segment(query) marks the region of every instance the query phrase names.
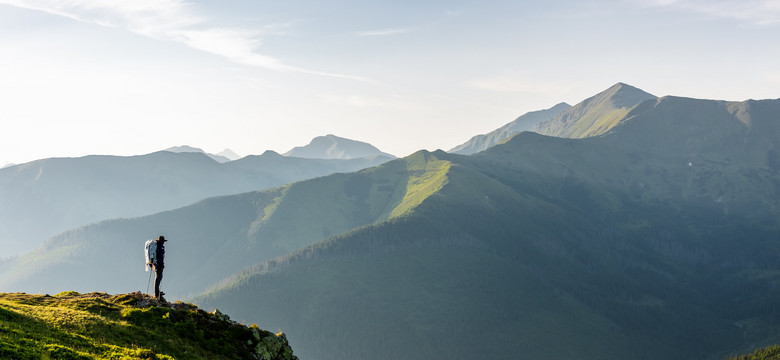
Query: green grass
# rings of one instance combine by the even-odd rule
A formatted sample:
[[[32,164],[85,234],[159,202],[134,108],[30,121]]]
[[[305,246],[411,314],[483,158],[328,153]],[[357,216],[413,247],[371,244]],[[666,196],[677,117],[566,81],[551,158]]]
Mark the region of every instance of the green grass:
[[[138,307],[139,298],[131,294],[113,296],[103,293],[79,294],[75,292],[65,292],[55,296],[18,293],[14,294],[0,294],[0,358],[7,359],[248,359],[256,353],[265,355],[270,359],[293,359],[292,351],[289,347],[284,334],[275,334],[260,329],[255,325],[248,327],[231,321],[224,315],[217,312],[208,313],[190,304],[176,303],[169,306],[156,306]]]
[[[603,107],[608,109],[598,109],[599,111],[598,115],[594,116],[586,116],[579,122],[580,128],[575,127],[565,134],[561,135],[569,135],[566,137],[575,137],[582,138],[595,136],[603,134],[607,132],[629,113],[630,109],[626,108],[609,109],[606,104],[601,104],[599,108]]]
[[[751,354],[745,355],[740,356],[730,357],[726,360],[780,360],[780,345],[773,345],[768,347],[762,348],[755,351]]]
[[[429,154],[425,153],[419,153],[406,159],[409,176],[406,188],[406,192],[400,204],[395,207],[390,214],[390,218],[398,217],[407,214],[422,203],[427,198],[441,189],[448,182],[447,175],[451,165],[449,161],[441,160],[434,158]]]

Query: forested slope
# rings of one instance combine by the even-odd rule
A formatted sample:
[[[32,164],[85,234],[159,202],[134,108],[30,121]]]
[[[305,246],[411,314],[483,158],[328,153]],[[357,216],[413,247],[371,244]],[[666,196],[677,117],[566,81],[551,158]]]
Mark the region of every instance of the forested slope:
[[[248,269],[196,301],[203,304],[219,304],[242,318],[267,318],[273,325],[288,327],[302,354],[317,354],[324,359],[369,356],[376,358],[427,358],[440,355],[456,358],[559,358],[563,357],[657,359],[720,358],[778,340],[780,330],[777,256],[780,252],[777,204],[780,178],[772,163],[780,101],[728,103],[666,97],[636,107],[610,133],[583,140],[553,138],[527,132],[475,156],[460,156],[434,151],[427,161],[447,162],[446,184],[406,215],[340,235],[287,256]]]

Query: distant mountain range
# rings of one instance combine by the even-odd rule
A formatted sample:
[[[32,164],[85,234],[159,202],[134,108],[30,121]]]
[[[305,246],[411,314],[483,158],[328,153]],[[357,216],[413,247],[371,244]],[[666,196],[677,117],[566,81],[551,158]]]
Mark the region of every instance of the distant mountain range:
[[[625,84],[618,84],[535,125],[536,132],[523,132],[471,156],[424,151],[356,172],[333,174],[260,191],[210,198],[188,206],[138,218],[107,220],[61,233],[33,252],[0,262],[0,291],[55,292],[62,290],[124,292],[143,288],[148,281],[139,252],[144,240],[162,234],[169,238],[163,288],[171,298],[190,296],[202,308],[219,308],[244,321],[284,330],[300,358],[349,359],[515,359],[519,356],[536,359],[708,359],[752,351],[754,347],[780,340],[780,267],[778,263],[780,219],[780,100],[732,102],[666,96],[659,98]]]
[[[373,156],[377,156],[395,158],[393,155],[382,152],[372,145],[364,142],[347,139],[330,134],[314,138],[308,145],[294,148],[282,155],[287,156],[305,158],[330,159],[352,159]]]
[[[271,151],[258,156],[254,155],[221,164],[195,148],[179,147],[146,155],[126,157],[112,156],[89,156],[77,158],[54,158],[35,161],[0,170],[0,245],[3,249],[2,257],[20,254],[32,250],[50,237],[68,229],[110,218],[140,216],[187,205],[211,196],[231,194],[268,188],[337,172],[350,172],[377,165],[391,159],[379,156],[347,160],[331,159],[309,159],[285,157]]]
[[[474,136],[467,142],[448,151],[451,153],[469,155],[488,149],[523,131],[528,131],[536,125],[557,115],[563,111],[571,108],[570,104],[560,103],[549,109],[531,112],[524,114],[513,121],[487,134]]]
[[[139,273],[134,265],[138,260],[131,256],[138,244],[134,240],[154,237],[159,233],[169,238],[170,258],[165,262],[178,271],[165,275],[171,280],[165,291],[172,296],[194,295],[245,267],[286,254],[357,227],[384,221],[406,214],[435,189],[423,189],[422,193],[409,187],[409,183],[422,181],[415,174],[425,170],[426,163],[409,163],[404,160],[394,160],[385,166],[366,169],[358,173],[335,174],[261,191],[212,198],[178,209],[136,218],[109,220],[71,230],[53,238],[44,246],[5,264],[24,271],[8,270],[0,280],[0,289],[27,289],[32,292],[61,287],[83,291],[100,282],[108,292],[131,288],[146,277],[146,273]],[[83,266],[98,266],[104,271],[78,275]],[[95,259],[95,250],[101,248],[113,249]],[[277,158],[311,162],[316,159],[288,158],[276,154]],[[57,274],[41,282],[38,277],[52,272]],[[65,258],[68,269],[60,268]]]
[[[226,149],[221,152],[217,154],[210,154],[199,148],[192,147],[187,145],[182,145],[168,148],[163,151],[166,151],[180,153],[188,152],[201,153],[205,154],[211,158],[218,162],[223,163],[239,159],[241,157],[230,149]]]

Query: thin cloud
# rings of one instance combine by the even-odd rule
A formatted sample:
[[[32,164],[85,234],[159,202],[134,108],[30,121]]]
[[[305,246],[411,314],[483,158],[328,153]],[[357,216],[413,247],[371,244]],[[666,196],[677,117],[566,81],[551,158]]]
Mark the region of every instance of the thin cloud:
[[[41,11],[77,20],[83,22],[124,29],[137,34],[159,40],[178,42],[198,50],[224,57],[239,64],[279,71],[288,71],[368,82],[371,80],[361,77],[310,70],[288,65],[276,58],[258,53],[256,49],[260,44],[260,38],[267,32],[274,32],[274,27],[267,26],[259,30],[252,30],[216,27],[210,27],[207,19],[198,14],[191,3],[181,0],[0,0],[0,4]]]
[[[374,30],[360,31],[354,32],[358,36],[388,36],[401,34],[409,32],[413,30],[413,28],[397,28],[395,29],[388,29]]]
[[[341,105],[359,108],[397,109],[411,110],[413,107],[412,103],[409,98],[394,94],[381,97],[376,97],[361,95],[335,95],[329,94],[327,95],[321,95],[320,98],[325,102],[331,104]]]
[[[534,79],[528,77],[523,74],[503,74],[499,76],[485,77],[468,81],[465,85],[473,88],[498,92],[538,93],[554,95],[560,95],[568,93],[572,90],[572,86],[559,82]]]
[[[727,18],[745,21],[760,25],[771,25],[780,23],[780,2],[773,0],[652,0],[649,5],[697,13],[719,18]]]

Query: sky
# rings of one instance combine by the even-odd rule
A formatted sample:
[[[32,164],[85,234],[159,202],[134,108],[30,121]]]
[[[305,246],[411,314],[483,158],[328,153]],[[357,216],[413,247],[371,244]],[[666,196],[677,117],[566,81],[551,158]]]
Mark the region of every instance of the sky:
[[[490,132],[527,112],[549,108],[560,102],[575,104],[621,81],[654,94],[737,101],[780,97],[780,0],[432,0],[426,1],[316,0],[0,0],[0,166],[53,157],[75,157],[93,154],[131,156],[187,144],[215,154],[228,147],[242,156],[272,150],[282,153],[308,143],[313,137],[330,134],[371,143],[381,150],[402,157],[421,149],[451,149],[475,135]]]

